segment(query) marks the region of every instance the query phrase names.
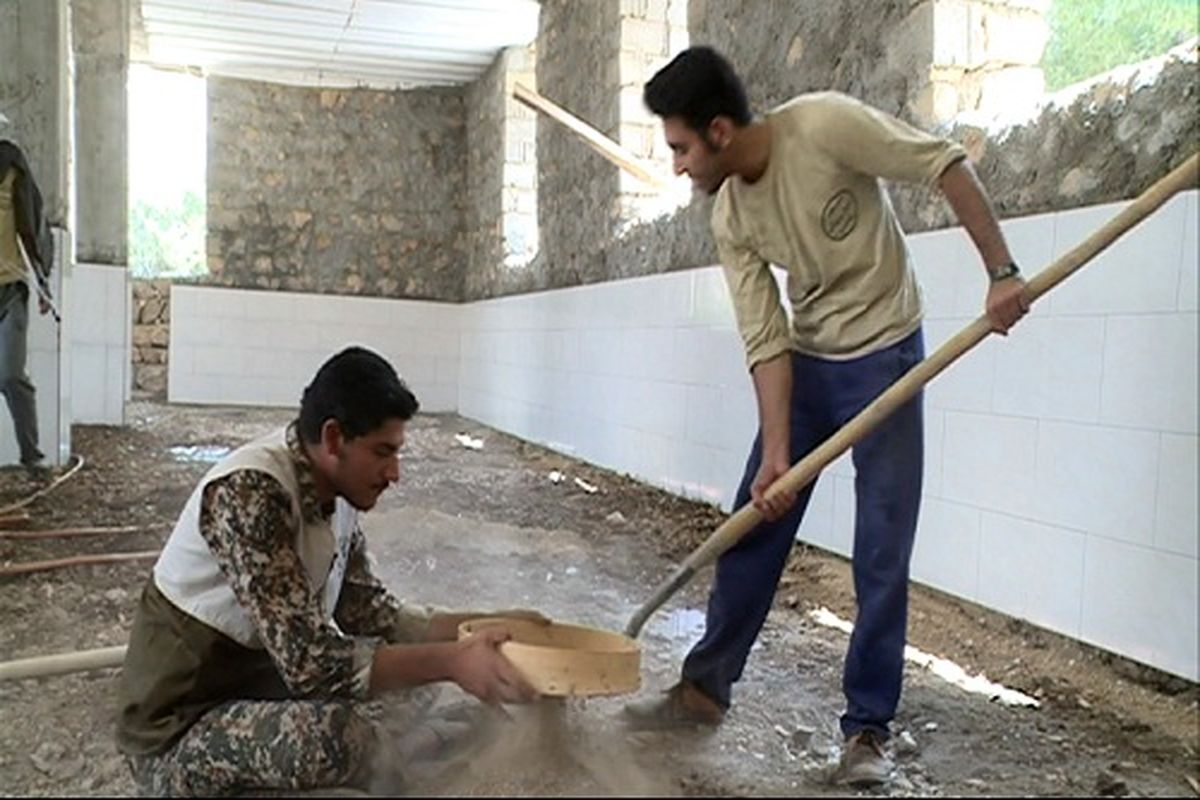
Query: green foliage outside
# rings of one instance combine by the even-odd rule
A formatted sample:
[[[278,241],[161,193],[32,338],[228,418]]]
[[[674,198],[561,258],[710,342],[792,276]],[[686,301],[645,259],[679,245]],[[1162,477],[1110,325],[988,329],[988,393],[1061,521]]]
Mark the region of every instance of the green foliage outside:
[[[1200,28],[1200,0],[1052,0],[1048,14],[1050,37],[1042,61],[1048,91],[1054,91],[1124,64],[1136,62],[1158,55],[1197,35]]]
[[[129,222],[130,266],[134,277],[145,278],[165,276],[195,276],[205,274],[205,243],[206,227],[204,202],[196,191],[187,191],[176,205],[151,204],[143,200],[135,200],[132,205]]]

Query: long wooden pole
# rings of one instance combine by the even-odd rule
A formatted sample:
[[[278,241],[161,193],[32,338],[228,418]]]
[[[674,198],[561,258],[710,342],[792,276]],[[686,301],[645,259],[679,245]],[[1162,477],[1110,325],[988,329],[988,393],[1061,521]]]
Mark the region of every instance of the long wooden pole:
[[[892,412],[912,398],[931,380],[990,333],[992,327],[984,314],[976,319],[886,390],[842,428],[777,479],[767,491],[767,496],[798,491],[815,479],[822,469],[869,433]],[[1031,303],[1056,286],[1095,257],[1122,235],[1152,213],[1178,192],[1197,185],[1199,155],[1194,155],[1152,186],[1088,238],[1033,277],[1026,286]],[[693,577],[696,571],[715,560],[761,522],[763,515],[751,504],[746,504],[714,531],[655,592],[651,599],[634,613],[624,632],[635,638],[651,614]]]
[[[131,561],[156,559],[160,551],[141,551],[77,556],[51,560],[27,562],[7,565],[0,565],[0,578],[81,565],[116,563]]]
[[[117,667],[122,665],[127,647],[122,645],[112,647],[21,659],[0,663],[0,681],[52,676],[97,669]]]
[[[85,527],[39,530],[0,530],[0,540],[33,540],[53,538],[67,538],[88,536],[127,534],[147,530],[143,527],[137,526],[124,526],[122,527]]]
[[[0,515],[0,530],[7,530],[20,528],[28,526],[31,522],[30,515],[25,511],[18,511],[7,514]]]

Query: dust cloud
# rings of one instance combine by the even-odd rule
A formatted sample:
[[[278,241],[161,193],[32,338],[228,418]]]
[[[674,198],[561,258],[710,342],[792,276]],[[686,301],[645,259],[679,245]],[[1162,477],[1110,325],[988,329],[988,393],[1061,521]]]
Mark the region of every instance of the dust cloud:
[[[584,699],[545,698],[534,704],[508,708],[503,715],[492,715],[480,742],[457,758],[430,771],[410,770],[406,793],[439,796],[681,796],[680,786],[669,778],[670,770],[648,770],[639,764],[634,747],[619,719],[589,707]]]

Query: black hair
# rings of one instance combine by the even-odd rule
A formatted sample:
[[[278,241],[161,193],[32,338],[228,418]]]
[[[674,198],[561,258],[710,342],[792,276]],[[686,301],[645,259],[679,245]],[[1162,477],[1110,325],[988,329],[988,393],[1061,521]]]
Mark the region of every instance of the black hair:
[[[729,61],[714,49],[706,46],[695,46],[682,51],[652,77],[644,86],[643,99],[650,111],[661,117],[678,116],[697,132],[704,136],[715,116],[728,116],[739,127],[750,123],[752,118],[744,87]]]
[[[350,440],[379,429],[388,419],[410,420],[419,409],[418,400],[388,362],[376,353],[358,346],[351,346],[334,355],[322,365],[311,382],[303,391],[297,426],[302,439],[311,445],[320,441],[322,425],[329,419],[336,420],[345,438]]]

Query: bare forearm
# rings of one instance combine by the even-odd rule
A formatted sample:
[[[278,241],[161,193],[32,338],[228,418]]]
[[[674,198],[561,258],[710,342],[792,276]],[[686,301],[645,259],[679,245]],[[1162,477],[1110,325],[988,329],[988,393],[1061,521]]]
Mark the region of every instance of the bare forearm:
[[[987,194],[970,164],[964,159],[955,163],[944,172],[940,180],[940,187],[948,202],[980,252],[985,268],[990,269],[1009,263],[1012,258]]]
[[[369,689],[371,696],[404,688],[453,679],[455,659],[459,651],[459,646],[451,641],[425,644],[382,645],[376,651],[372,662]]]
[[[461,641],[402,645],[383,645],[377,649],[372,663],[369,690],[372,696],[398,689],[442,681],[453,681],[465,691],[487,703],[510,702],[528,702],[536,698],[537,693],[527,681],[499,651],[499,646],[511,637],[498,627],[480,631]]]
[[[760,422],[762,430],[764,456],[778,456],[787,461],[790,457],[790,419],[789,414],[793,375],[790,351],[754,365],[752,373],[758,404]]]

